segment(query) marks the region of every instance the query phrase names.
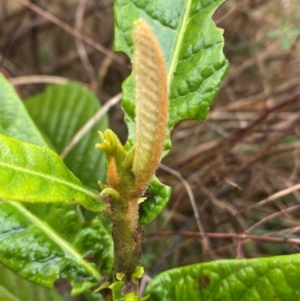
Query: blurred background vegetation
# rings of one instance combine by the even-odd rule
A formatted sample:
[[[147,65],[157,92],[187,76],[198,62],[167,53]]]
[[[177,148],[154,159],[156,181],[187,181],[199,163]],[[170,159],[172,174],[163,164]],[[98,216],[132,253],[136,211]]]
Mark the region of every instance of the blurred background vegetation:
[[[230,68],[206,121],[201,124],[190,119],[177,125],[172,133],[173,149],[163,161],[164,165],[157,173],[161,181],[173,188],[172,197],[167,207],[157,220],[146,228],[143,262],[148,277],[152,277],[163,270],[182,265],[224,258],[251,258],[260,256],[279,255],[299,252],[300,234],[300,145],[299,141],[300,127],[300,0],[228,0],[215,14],[214,19],[219,27],[224,28],[225,46],[224,51],[230,63]],[[101,45],[112,53],[113,43],[113,0],[34,0],[30,2],[43,9],[41,14],[26,7],[27,0],[0,0],[0,70],[15,86],[22,99],[44,90],[45,82],[63,82],[67,79],[76,80],[91,88],[103,104],[120,92],[122,82],[130,73],[130,62],[124,54],[106,55],[99,51]],[[126,142],[127,131],[120,103],[109,111],[110,127]],[[195,214],[192,204],[194,199],[200,217]],[[88,44],[84,41],[90,37]]]

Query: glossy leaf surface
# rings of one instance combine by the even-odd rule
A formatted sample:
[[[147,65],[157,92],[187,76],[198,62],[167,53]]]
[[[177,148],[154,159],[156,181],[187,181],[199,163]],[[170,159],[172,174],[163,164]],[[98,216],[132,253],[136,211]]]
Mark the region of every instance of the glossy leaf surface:
[[[171,194],[171,187],[164,185],[155,177],[153,177],[150,182],[145,196],[146,200],[140,204],[139,211],[140,216],[139,217],[139,225],[145,225],[153,221],[161,211],[162,211],[169,199]]]
[[[50,202],[54,203],[61,202],[73,202],[81,204],[86,208],[93,211],[99,211],[105,208],[105,204],[100,199],[98,193],[84,187],[78,179],[70,172],[56,153],[45,147],[41,147],[14,139],[4,135],[0,134],[0,166],[1,170],[0,177],[0,198],[4,200],[39,202]]]
[[[60,154],[69,143],[75,135],[90,119],[101,108],[99,102],[93,93],[83,86],[75,82],[71,82],[65,85],[52,85],[47,87],[45,91],[29,98],[25,100],[25,105],[31,117],[40,130],[51,144],[56,152]],[[105,180],[105,157],[103,152],[95,151],[95,144],[99,142],[99,138],[98,131],[103,131],[108,127],[106,114],[91,130],[89,130],[64,159],[65,163],[72,172],[86,185],[95,189],[99,189],[97,182]]]
[[[150,294],[149,301],[189,301],[193,300],[202,301],[267,301],[276,300],[281,301],[300,300],[300,296],[299,292],[300,286],[299,282],[300,276],[300,256],[298,255],[292,255],[246,260],[223,260],[177,268],[163,273],[159,275],[152,280],[147,288],[146,294]]]
[[[109,226],[98,219],[91,221],[86,221],[76,205],[64,203],[54,204],[43,204],[39,203],[33,204],[6,202],[0,202],[0,261],[23,277],[37,283],[50,287],[56,279],[63,277],[67,279],[73,287],[72,294],[78,294],[92,286],[96,286],[102,276],[95,265],[99,266],[99,270],[111,274],[113,262],[113,246]],[[0,83],[1,99],[0,97],[1,120],[8,124],[16,118],[21,121],[14,126],[8,126],[0,128],[1,133],[11,136],[17,135],[18,139],[40,145],[47,145],[31,120],[18,96],[3,77]],[[64,250],[68,246],[68,253]],[[22,127],[27,124],[26,130]],[[3,172],[0,168],[0,177]],[[8,97],[13,94],[13,99]],[[10,101],[14,106],[9,106]]]
[[[26,280],[17,275],[6,268],[2,265],[0,265],[0,276],[1,274],[0,283],[0,301],[30,301],[28,300],[36,301],[34,300],[43,301],[63,301],[63,299],[60,295],[55,289],[51,289],[40,286]]]
[[[111,255],[112,247],[111,240],[106,229],[98,218],[89,223],[80,221],[77,214],[76,209],[73,205],[64,205],[63,209],[57,206],[45,205],[41,206],[29,205],[23,206],[22,204],[11,202],[0,202],[0,245],[1,251],[0,256],[1,262],[20,275],[27,279],[45,286],[50,287],[57,278],[65,278],[69,280],[73,286],[73,294],[77,294],[82,292],[92,286],[95,286],[101,278],[101,274],[93,263],[103,260],[100,265],[103,270],[109,270],[112,264]]]

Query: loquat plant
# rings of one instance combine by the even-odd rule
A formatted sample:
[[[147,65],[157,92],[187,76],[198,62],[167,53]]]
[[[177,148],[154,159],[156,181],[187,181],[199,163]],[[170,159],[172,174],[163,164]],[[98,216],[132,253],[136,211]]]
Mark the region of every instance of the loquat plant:
[[[161,159],[171,149],[170,132],[176,123],[184,119],[196,119],[202,122],[206,118],[210,104],[215,96],[228,68],[228,63],[222,52],[223,46],[222,31],[216,27],[211,19],[212,14],[225,0],[185,0],[173,1],[115,0],[115,51],[125,51],[133,60],[133,73],[123,84],[123,107],[129,131],[128,142],[123,146],[115,133],[108,128],[106,116],[99,121],[69,153],[63,153],[74,135],[100,108],[94,94],[77,83],[49,86],[44,93],[27,98],[24,105],[9,82],[1,75],[0,86],[0,200],[0,262],[9,269],[24,278],[45,287],[52,287],[55,280],[65,278],[72,286],[72,296],[83,294],[87,301],[174,300],[300,300],[299,290],[300,260],[298,255],[281,256],[246,260],[220,260],[177,268],[159,274],[149,284],[141,297],[139,284],[144,272],[140,260],[143,249],[143,227],[155,219],[165,206],[172,191],[154,176]],[[12,288],[13,276],[7,285],[0,281],[0,300],[16,300]],[[46,291],[40,300],[61,300],[61,296]],[[32,286],[36,291],[42,288]]]

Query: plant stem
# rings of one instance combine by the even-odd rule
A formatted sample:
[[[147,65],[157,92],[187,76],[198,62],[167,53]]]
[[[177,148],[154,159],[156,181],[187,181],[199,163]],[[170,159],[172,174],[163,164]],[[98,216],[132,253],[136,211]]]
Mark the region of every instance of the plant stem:
[[[114,256],[115,257],[114,272],[115,279],[118,272],[124,276],[125,282],[123,289],[124,294],[129,292],[138,293],[138,282],[131,279],[139,263],[142,251],[143,229],[142,227],[138,225],[138,203],[136,199],[130,199],[132,200],[122,202],[122,207],[118,201],[118,205],[113,210],[114,214],[113,223]]]

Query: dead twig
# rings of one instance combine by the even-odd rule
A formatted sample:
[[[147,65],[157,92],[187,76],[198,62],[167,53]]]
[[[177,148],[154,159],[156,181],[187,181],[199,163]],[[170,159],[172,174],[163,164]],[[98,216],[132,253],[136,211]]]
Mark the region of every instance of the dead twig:
[[[33,4],[27,0],[17,0],[19,1],[24,5],[33,11],[42,16],[48,20],[54,23],[65,31],[77,38],[81,40],[90,46],[94,47],[96,49],[107,56],[111,57],[113,60],[123,65],[127,65],[124,61],[124,60],[119,57],[109,50],[104,47],[103,46],[84,34],[65,23],[56,17],[37,6]]]
[[[51,84],[65,84],[70,81],[70,79],[63,77],[56,76],[40,75],[33,75],[29,76],[22,76],[18,77],[8,78],[8,80],[12,85],[17,86],[22,85],[41,84],[46,84],[44,83]]]
[[[89,58],[87,52],[81,39],[75,38],[75,42],[78,53],[79,56],[83,64],[85,70],[91,82],[91,85],[94,91],[96,88],[96,82],[97,84],[96,76],[95,72],[89,60]],[[79,0],[79,2],[76,10],[75,21],[74,26],[76,30],[81,31],[85,9],[86,4],[88,0]]]
[[[198,228],[200,233],[204,233],[204,229],[201,221],[199,213],[193,193],[191,188],[188,182],[184,179],[180,173],[173,169],[161,163],[160,166],[161,169],[177,177],[184,186],[186,190],[189,197],[190,201],[194,214]],[[207,238],[203,238],[202,244],[203,248],[203,252],[207,252],[211,253],[211,249],[209,240]]]
[[[279,237],[265,236],[253,235],[241,233],[242,234],[234,233],[220,233],[212,232],[214,233],[208,232],[203,233],[188,231],[158,231],[156,232],[147,233],[145,237],[170,236],[180,236],[192,238],[202,238],[206,237],[218,239],[236,239],[241,241],[250,240],[260,241],[267,242],[287,243],[294,244],[300,244],[300,239],[296,238],[284,237]]]
[[[198,149],[201,150],[198,152],[194,150],[192,154],[188,154],[184,156],[175,163],[174,167],[178,168],[185,167],[186,169],[191,168],[196,165],[199,167],[200,164],[206,163],[214,158],[220,153],[224,153],[232,148],[245,137],[252,132],[254,128],[263,123],[271,113],[277,113],[289,106],[299,101],[300,95],[300,90],[288,99],[267,109],[256,119],[251,122],[245,127],[233,132],[227,137],[216,143],[202,152],[202,148]]]

